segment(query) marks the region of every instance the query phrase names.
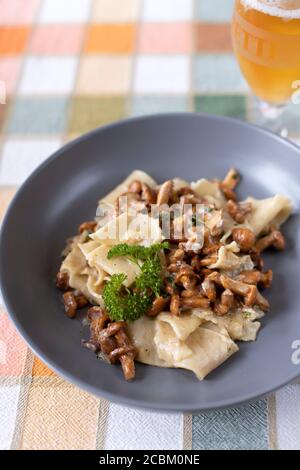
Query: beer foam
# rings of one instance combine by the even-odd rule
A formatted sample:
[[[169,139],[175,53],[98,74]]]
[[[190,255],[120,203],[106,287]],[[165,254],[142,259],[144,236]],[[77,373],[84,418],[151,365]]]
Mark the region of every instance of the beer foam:
[[[254,9],[261,12],[271,16],[279,17],[285,19],[300,19],[300,0],[299,3],[299,8],[288,9],[292,5],[296,5],[296,3],[298,7],[298,2],[289,0],[263,0],[263,2],[260,0],[241,0],[241,4],[242,3],[246,9]]]

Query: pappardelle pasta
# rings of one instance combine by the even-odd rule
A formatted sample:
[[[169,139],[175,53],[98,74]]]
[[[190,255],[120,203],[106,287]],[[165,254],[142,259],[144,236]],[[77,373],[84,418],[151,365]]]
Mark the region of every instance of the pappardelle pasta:
[[[135,361],[159,367],[180,368],[190,370],[201,380],[239,350],[237,342],[255,340],[260,327],[260,320],[269,309],[269,303],[261,291],[272,286],[273,271],[264,269],[263,251],[270,248],[284,251],[285,239],[279,228],[292,213],[292,204],[287,197],[280,195],[261,200],[250,197],[239,203],[235,190],[240,178],[237,170],[231,169],[223,180],[200,179],[192,184],[176,177],[159,185],[146,173],[136,170],[122,183],[99,202],[95,220],[81,224],[77,235],[68,240],[63,255],[63,261],[56,280],[57,287],[63,291],[63,301],[66,314],[71,318],[75,317],[78,309],[88,306],[87,319],[90,330],[90,339],[82,344],[111,364],[120,363],[126,380],[135,378]]]

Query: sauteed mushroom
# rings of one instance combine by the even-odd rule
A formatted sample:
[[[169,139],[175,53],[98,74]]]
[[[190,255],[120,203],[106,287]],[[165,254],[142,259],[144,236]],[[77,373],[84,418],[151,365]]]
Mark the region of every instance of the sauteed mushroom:
[[[285,248],[285,241],[284,237],[280,231],[278,230],[272,230],[271,233],[260,239],[258,241],[255,246],[258,252],[260,253],[270,247],[273,247],[282,252]]]

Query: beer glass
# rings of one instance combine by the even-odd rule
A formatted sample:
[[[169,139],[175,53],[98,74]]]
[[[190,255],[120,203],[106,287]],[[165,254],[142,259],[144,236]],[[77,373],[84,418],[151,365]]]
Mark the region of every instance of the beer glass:
[[[300,103],[300,0],[236,0],[234,10],[232,24],[232,34],[234,49],[240,68],[252,91],[258,99],[259,118],[258,123],[270,128],[276,131],[280,116],[289,102]]]

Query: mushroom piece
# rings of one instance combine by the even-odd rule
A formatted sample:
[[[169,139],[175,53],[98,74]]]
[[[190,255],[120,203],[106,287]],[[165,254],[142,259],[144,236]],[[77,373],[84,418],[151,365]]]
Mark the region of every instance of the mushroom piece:
[[[170,298],[169,297],[165,297],[159,296],[153,302],[151,308],[148,310],[147,315],[150,317],[154,317],[158,315],[161,311],[163,311],[168,304],[170,300]]]
[[[186,290],[190,290],[194,288],[199,278],[199,277],[193,270],[190,265],[186,265],[181,267],[179,271],[177,273],[175,279],[175,283],[177,284],[181,284]]]
[[[77,305],[77,309],[80,309],[86,307],[90,303],[86,297],[82,294],[77,294],[79,295],[75,295],[75,300]]]
[[[248,306],[253,306],[256,302],[258,294],[258,290],[256,286],[252,285],[249,285],[250,288],[249,289],[248,293],[245,297],[245,305]]]
[[[192,290],[195,286],[197,282],[196,274],[195,276],[187,275],[183,275],[180,277],[180,281],[176,281],[177,283],[181,283],[185,290]]]
[[[84,295],[80,294],[76,294],[72,291],[68,291],[63,294],[63,300],[65,311],[68,317],[73,319],[76,315],[76,311],[88,305],[90,303],[89,302]]]
[[[89,309],[87,313],[87,319],[89,324],[90,330],[90,339],[87,341],[83,341],[82,344],[85,347],[95,352],[99,351],[100,347],[99,336],[101,331],[105,328],[107,324],[110,320],[103,308],[94,306]]]
[[[219,242],[208,246],[209,245],[205,246],[202,250],[202,253],[206,255],[209,255],[217,253],[219,249],[223,246],[224,246],[224,244],[220,242]]]
[[[244,297],[245,301],[245,305],[250,306],[254,305],[256,300],[258,291],[256,286],[244,283],[241,282],[228,277],[224,275],[220,275],[220,281],[224,289],[228,289],[232,291],[232,292],[241,296]]]
[[[140,194],[142,191],[142,183],[140,181],[136,180],[129,185],[128,191],[131,192]]]
[[[76,316],[77,306],[77,305],[74,294],[72,291],[68,291],[63,294],[63,300],[65,311],[67,315],[69,318],[73,318]]]
[[[231,168],[225,177],[222,182],[224,186],[228,187],[230,189],[235,189],[238,184],[240,180],[240,176],[237,170],[233,168]]]
[[[222,316],[228,313],[233,304],[234,300],[234,295],[229,289],[225,289],[221,295],[221,298],[216,301],[214,307],[215,312],[217,315]]]
[[[132,346],[121,346],[123,347],[118,347],[109,353],[109,359],[112,364],[115,364],[121,357],[130,353],[133,353],[135,350],[136,349]]]
[[[254,247],[255,243],[255,235],[253,231],[245,227],[237,227],[232,229],[232,236],[233,240],[237,243],[239,247],[242,252],[247,252],[251,250]]]
[[[251,284],[255,285],[260,284],[262,287],[267,288],[271,287],[272,282],[273,278],[273,271],[269,270],[264,273],[260,271],[256,270],[244,271],[239,274],[234,278],[237,280],[243,282],[247,284]]]
[[[221,276],[219,272],[215,271],[210,272],[212,273],[207,274],[207,279],[208,279],[213,282],[220,286],[222,286],[221,280]]]
[[[194,288],[194,289],[187,290],[183,290],[181,293],[181,297],[184,298],[189,298],[194,297],[200,295],[201,292],[200,291],[198,288]]]
[[[187,263],[183,263],[179,261],[172,263],[167,266],[167,271],[170,273],[178,273],[181,268],[186,265],[187,266],[189,266],[185,264]]]
[[[237,197],[233,189],[232,189],[227,186],[222,182],[219,183],[219,188],[220,188],[223,194],[228,201],[230,200],[234,201],[238,198]]]
[[[87,318],[90,325],[91,334],[93,339],[97,339],[100,332],[101,330],[105,328],[106,324],[110,321],[109,317],[103,308],[96,306],[94,306],[89,309],[87,313]]]
[[[201,275],[204,277],[206,277],[210,275],[214,272],[212,269],[206,268],[202,268],[201,271]]]
[[[254,264],[257,268],[257,269],[262,270],[264,266],[264,261],[262,257],[260,252],[254,247],[250,252],[250,256]]]
[[[153,190],[150,186],[145,183],[142,183],[142,195],[141,193],[142,200],[143,200],[148,204],[155,204],[156,202],[156,198],[157,198],[155,190]]]
[[[171,297],[170,308],[170,312],[172,315],[179,316],[180,314],[180,298],[178,294],[173,294]]]
[[[225,289],[229,289],[233,292],[244,297],[246,306],[250,306],[257,305],[261,310],[265,311],[269,311],[269,302],[264,298],[255,285],[246,284],[223,275],[221,275],[220,280],[222,284]]]
[[[157,205],[160,206],[163,204],[167,204],[171,201],[173,194],[173,181],[171,180],[169,180],[164,183],[163,183],[158,192],[157,199]]]
[[[264,251],[266,249],[270,247],[274,247],[276,249],[282,252],[285,248],[285,240],[283,234],[278,230],[273,230],[270,234],[258,240],[255,246],[256,250],[260,253]]]
[[[97,227],[97,222],[95,221],[86,221],[88,222],[83,222],[79,227],[78,232],[79,230],[79,234],[81,234],[85,231],[88,231],[86,232],[90,233],[94,232],[96,227]]]
[[[125,331],[125,329],[123,326],[115,336],[117,344],[120,348],[118,352],[118,358],[121,364],[125,379],[128,381],[134,379],[135,375],[135,365],[134,360],[137,353],[136,349],[131,342]]]
[[[264,288],[270,288],[272,284],[273,280],[273,271],[270,269],[264,273],[261,273],[261,277],[259,281],[259,284]]]
[[[134,359],[136,354],[136,350],[132,344],[125,331],[126,322],[119,321],[108,324],[107,328],[101,331],[99,337],[102,353],[108,346],[107,353],[110,362],[114,363],[119,360],[121,364],[123,370],[124,376],[126,380],[132,380],[135,375],[135,370]],[[112,350],[108,352],[109,344],[111,344]],[[112,338],[114,340],[110,343],[107,341]]]
[[[59,289],[63,291],[67,291],[70,288],[69,283],[69,274],[65,271],[61,271],[57,273],[56,280],[56,285],[58,288]]]
[[[194,269],[192,270],[199,271],[201,268],[200,259],[198,255],[194,255],[192,258],[190,263],[192,268]]]
[[[233,200],[231,198],[227,203],[227,209],[231,217],[238,223],[243,223],[245,220],[248,214],[250,214],[252,210],[252,204],[250,203],[237,203]]]
[[[181,307],[186,309],[197,308],[209,308],[210,302],[210,300],[200,295],[196,296],[195,296],[187,298],[181,299]]]
[[[199,263],[201,267],[205,267],[216,263],[217,261],[217,257],[216,255],[212,255],[212,256],[205,258],[201,259],[199,262]]]
[[[170,263],[175,263],[179,261],[183,261],[183,260],[185,256],[185,252],[183,248],[172,249],[168,256],[168,257]]]
[[[255,304],[263,311],[268,311],[270,307],[270,305],[267,299],[264,297],[262,295],[259,291],[257,291],[257,295]]]
[[[203,289],[204,294],[211,302],[215,302],[216,298],[216,290],[215,283],[207,277],[208,278],[205,278],[201,285],[202,291]]]
[[[206,226],[204,230],[204,244],[202,249],[202,253],[206,255],[215,254],[223,244],[215,238],[212,235],[210,231],[208,226]]]
[[[261,279],[262,275],[262,274],[260,271],[256,270],[250,270],[246,271],[243,271],[238,274],[235,278],[235,280],[248,284],[257,285]]]
[[[176,292],[177,288],[175,284],[175,281],[173,276],[172,275],[168,275],[164,278],[163,283],[164,281],[164,288],[166,292],[170,295],[172,295]]]
[[[195,195],[195,194],[191,187],[187,186],[185,186],[183,187],[178,190],[177,191],[177,197],[180,198],[182,196],[192,194],[190,195]]]

